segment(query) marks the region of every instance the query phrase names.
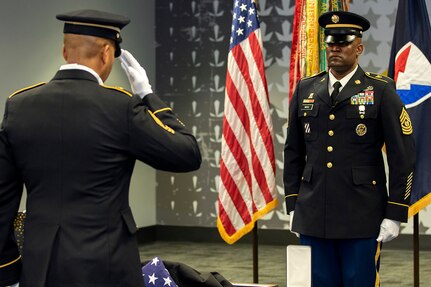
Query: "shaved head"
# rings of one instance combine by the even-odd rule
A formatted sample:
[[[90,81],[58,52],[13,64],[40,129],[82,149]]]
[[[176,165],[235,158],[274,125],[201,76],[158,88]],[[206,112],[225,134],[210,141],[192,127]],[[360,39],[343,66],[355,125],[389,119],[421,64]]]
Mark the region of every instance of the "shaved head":
[[[67,61],[77,62],[78,61],[87,60],[97,56],[101,52],[104,45],[110,44],[110,40],[98,37],[74,34],[64,34],[64,48],[66,49],[68,57]]]
[[[86,35],[66,33],[64,35],[63,56],[67,63],[71,64],[74,63],[84,65],[93,69],[100,75],[103,81],[105,81],[109,75],[114,61],[115,45],[114,41],[109,39]]]

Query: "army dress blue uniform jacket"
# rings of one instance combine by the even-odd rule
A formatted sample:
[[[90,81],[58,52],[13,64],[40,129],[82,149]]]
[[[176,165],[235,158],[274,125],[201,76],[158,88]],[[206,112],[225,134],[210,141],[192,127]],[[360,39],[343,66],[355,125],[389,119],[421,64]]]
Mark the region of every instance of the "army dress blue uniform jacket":
[[[0,282],[20,281],[20,287],[115,287],[139,287],[143,285],[138,247],[135,234],[137,229],[129,204],[129,184],[136,159],[162,171],[185,172],[199,169],[201,162],[201,155],[196,141],[168,106],[157,95],[151,94],[142,99],[121,89],[99,85],[94,76],[83,70],[60,70],[50,82],[19,91],[9,97],[2,126],[0,153],[0,196],[0,261]],[[23,181],[27,190],[26,216],[22,261],[10,240],[11,232],[11,219],[17,211]],[[22,262],[21,278],[17,277]]]
[[[300,80],[290,104],[288,129],[284,152],[284,181],[287,212],[295,211],[292,229],[301,234],[322,238],[369,238],[378,236],[381,222],[385,218],[406,222],[407,218],[415,158],[415,152],[410,119],[396,91],[394,82],[389,78],[365,72],[359,66],[356,72],[339,94],[333,104],[328,91],[328,72],[323,72],[315,76]],[[385,169],[382,149],[385,144],[389,170],[389,197],[387,190]]]

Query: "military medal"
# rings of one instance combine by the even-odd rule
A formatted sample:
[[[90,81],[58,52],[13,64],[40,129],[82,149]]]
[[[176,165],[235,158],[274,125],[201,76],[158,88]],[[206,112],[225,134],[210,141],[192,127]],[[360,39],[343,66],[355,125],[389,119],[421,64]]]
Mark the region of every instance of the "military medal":
[[[359,136],[363,136],[367,133],[367,129],[366,125],[361,123],[362,124],[358,124],[356,128],[356,134]]]
[[[374,87],[368,87],[367,90],[364,91],[354,95],[350,98],[351,102],[351,105],[374,105],[374,91],[371,89]]]
[[[365,104],[368,105],[373,105],[374,103],[374,91],[372,90],[366,90],[365,92],[364,90]]]
[[[360,118],[363,119],[365,116],[365,105],[359,105],[358,108]]]

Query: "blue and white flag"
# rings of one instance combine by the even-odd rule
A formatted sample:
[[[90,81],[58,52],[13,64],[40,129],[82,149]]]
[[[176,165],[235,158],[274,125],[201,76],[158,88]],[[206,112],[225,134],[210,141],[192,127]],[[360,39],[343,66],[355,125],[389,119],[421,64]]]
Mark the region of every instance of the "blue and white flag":
[[[409,210],[409,217],[414,215],[431,203],[431,28],[427,11],[425,0],[399,0],[390,60],[388,75],[396,81],[397,91],[405,105],[412,121],[413,129],[413,135],[415,139],[417,155],[411,199],[411,206]]]

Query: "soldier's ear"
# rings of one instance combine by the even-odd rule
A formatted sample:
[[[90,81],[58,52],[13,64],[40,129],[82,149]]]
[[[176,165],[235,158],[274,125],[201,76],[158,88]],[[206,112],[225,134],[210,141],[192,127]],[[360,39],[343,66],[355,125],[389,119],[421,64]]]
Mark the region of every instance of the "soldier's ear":
[[[359,43],[356,48],[356,52],[358,56],[362,54],[364,49],[364,47],[362,43]]]
[[[110,48],[108,44],[104,44],[102,50],[101,55],[102,61],[104,64],[108,62],[110,50]]]
[[[62,53],[63,57],[66,62],[67,62],[68,56],[67,51],[64,45],[63,44]]]

